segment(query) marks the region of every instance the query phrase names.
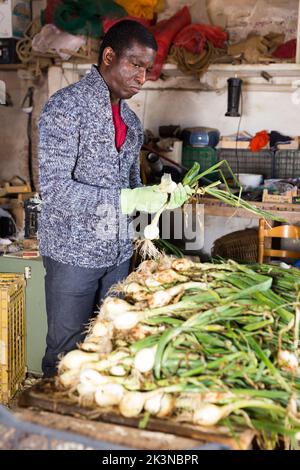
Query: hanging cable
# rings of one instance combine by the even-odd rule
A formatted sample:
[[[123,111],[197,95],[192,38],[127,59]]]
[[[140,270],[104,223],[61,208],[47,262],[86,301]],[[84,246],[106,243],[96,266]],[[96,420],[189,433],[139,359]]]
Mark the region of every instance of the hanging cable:
[[[35,186],[33,176],[33,170],[32,147],[32,139],[31,135],[32,131],[32,123],[33,101],[33,97],[34,89],[33,87],[29,87],[21,105],[22,110],[28,115],[27,127],[28,149],[28,169],[30,184],[32,191],[35,191]]]
[[[243,115],[243,92],[241,88],[241,112],[240,114],[238,126],[236,138],[236,145],[235,149],[236,153],[236,167],[237,169],[236,174],[239,175],[239,164],[238,147],[238,141],[240,130],[241,122]]]

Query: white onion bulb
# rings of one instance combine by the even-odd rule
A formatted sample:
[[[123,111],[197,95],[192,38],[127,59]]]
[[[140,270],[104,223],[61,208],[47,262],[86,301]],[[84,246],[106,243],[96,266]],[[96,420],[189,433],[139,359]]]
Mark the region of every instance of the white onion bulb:
[[[139,372],[144,373],[148,372],[152,370],[154,366],[156,350],[156,346],[155,346],[151,348],[144,348],[137,352],[134,359],[134,366]]]
[[[171,415],[174,408],[174,398],[169,394],[160,392],[146,400],[144,407],[144,409],[153,415],[160,417],[165,417]]]
[[[159,229],[157,225],[155,224],[150,224],[146,226],[144,230],[144,238],[147,240],[153,240],[159,238]]]
[[[98,352],[99,350],[99,344],[96,343],[92,341],[85,341],[80,345],[80,349],[86,352]]]
[[[123,397],[119,405],[119,410],[123,417],[136,417],[142,412],[144,405],[146,397],[143,393],[139,392],[127,392]]]
[[[112,338],[113,334],[113,329],[111,323],[103,320],[99,321],[99,320],[95,322],[92,328],[92,336],[99,337],[107,337]]]
[[[118,317],[117,316],[114,320],[114,325],[117,330],[129,330],[133,328],[138,324],[140,317],[140,315],[136,312],[127,312],[129,313],[124,313]]]
[[[97,404],[101,407],[111,406],[118,405],[121,401],[124,395],[125,390],[123,386],[119,384],[111,383],[107,383],[109,384],[102,385],[98,387],[95,393],[95,400]]]
[[[173,181],[171,175],[168,173],[164,173],[161,179],[161,181],[158,187],[161,192],[165,193],[169,193],[169,194],[173,193],[176,189],[177,188],[177,184]]]
[[[79,403],[83,406],[89,406],[93,405],[94,401],[94,397],[96,388],[94,385],[90,384],[83,384],[81,383],[77,385],[77,391],[79,395]]]
[[[121,377],[125,376],[127,372],[126,372],[125,368],[121,365],[116,365],[112,367],[111,367],[110,371],[109,371],[111,375],[119,377]]]
[[[107,382],[107,378],[95,370],[94,370],[90,368],[86,368],[88,369],[83,369],[80,373],[80,383],[85,384],[90,384],[94,386],[98,386],[99,385]]]
[[[285,350],[280,350],[278,354],[278,361],[279,365],[287,369],[292,370],[296,370],[298,367],[298,360],[295,354],[289,351]]]
[[[77,369],[70,369],[59,375],[57,379],[59,384],[66,388],[72,387],[79,379],[79,370]]]
[[[79,369],[84,363],[89,362],[97,361],[99,359],[99,355],[96,353],[90,353],[79,350],[74,350],[69,352],[62,358],[62,359],[59,364],[59,370],[70,369]]]
[[[205,403],[203,403],[195,409],[193,417],[193,422],[196,424],[204,426],[212,426],[216,424],[223,416],[223,411],[220,407],[213,404]]]
[[[153,415],[157,415],[157,414],[160,410],[162,397],[162,393],[157,393],[157,394],[151,397],[145,401],[144,409],[148,412]]]
[[[113,320],[124,313],[133,310],[134,308],[132,305],[125,301],[125,300],[113,297],[107,297],[103,303],[102,307],[101,308],[101,314],[105,315],[105,317],[111,320]]]
[[[145,290],[145,288],[138,283],[136,282],[132,282],[130,283],[125,285],[123,291],[127,294],[132,294],[140,292]]]
[[[157,417],[164,417],[169,416],[172,412],[174,408],[175,404],[175,401],[173,396],[169,394],[163,394],[160,404],[160,409],[158,413],[157,412]]]

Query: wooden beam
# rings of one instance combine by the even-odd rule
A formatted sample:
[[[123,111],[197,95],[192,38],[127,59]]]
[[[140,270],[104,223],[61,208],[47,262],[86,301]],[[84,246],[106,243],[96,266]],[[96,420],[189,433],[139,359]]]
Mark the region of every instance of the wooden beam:
[[[204,204],[204,214],[207,216],[236,217],[247,218],[254,218],[258,219],[262,216],[252,213],[242,208],[232,207],[216,199],[212,198],[207,198],[203,197],[198,200],[198,204]],[[276,215],[285,219],[290,223],[300,223],[300,204],[287,204],[265,203],[256,201],[252,203],[258,208],[268,211],[274,215]]]

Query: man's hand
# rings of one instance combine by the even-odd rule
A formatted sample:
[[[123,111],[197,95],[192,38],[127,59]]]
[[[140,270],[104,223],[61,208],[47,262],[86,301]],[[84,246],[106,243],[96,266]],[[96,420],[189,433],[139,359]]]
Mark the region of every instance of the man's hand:
[[[166,209],[172,210],[181,207],[190,197],[193,193],[193,190],[187,185],[182,186],[182,183],[177,184],[171,180],[171,174],[163,174],[160,185],[146,186],[133,189],[121,189],[121,210],[123,214],[132,214],[135,210],[150,213],[157,213],[166,203]]]
[[[175,209],[184,205],[184,204],[190,197],[193,193],[193,191],[190,187],[186,185],[184,186],[180,183],[179,183],[174,191],[174,192],[171,193],[170,200],[168,203],[166,208],[170,210]]]
[[[160,191],[157,185],[148,186],[131,189],[121,189],[121,210],[123,214],[132,214],[135,210],[150,213],[155,213],[162,208],[163,205],[167,202],[168,198],[168,194]]]
[[[142,187],[134,189],[121,189],[121,210],[123,214],[132,214],[135,210],[150,213],[157,213],[167,202],[166,209],[172,210],[182,206],[190,197],[193,193],[192,189],[188,186],[183,186],[180,182],[170,196],[167,192],[161,192],[158,185]],[[169,202],[167,204],[168,198],[170,198]]]

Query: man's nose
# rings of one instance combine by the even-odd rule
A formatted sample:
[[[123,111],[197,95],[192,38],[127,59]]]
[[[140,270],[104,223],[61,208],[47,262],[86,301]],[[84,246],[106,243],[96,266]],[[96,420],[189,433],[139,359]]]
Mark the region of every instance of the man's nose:
[[[142,69],[142,67],[139,71],[139,74],[137,76],[137,81],[141,86],[145,83],[146,79],[146,69]]]

